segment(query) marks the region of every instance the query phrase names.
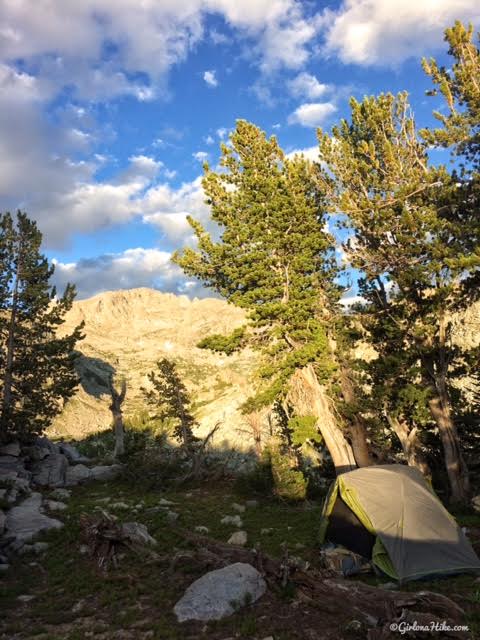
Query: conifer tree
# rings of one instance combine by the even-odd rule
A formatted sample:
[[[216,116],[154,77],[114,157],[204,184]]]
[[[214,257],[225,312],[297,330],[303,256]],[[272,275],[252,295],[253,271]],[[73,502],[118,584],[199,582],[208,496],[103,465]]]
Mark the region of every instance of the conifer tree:
[[[141,389],[148,404],[157,410],[155,418],[162,421],[169,420],[173,422],[174,426],[173,434],[182,444],[188,446],[195,438],[192,430],[198,424],[192,413],[190,396],[178,373],[175,363],[165,358],[157,362],[157,370],[149,373],[147,377],[152,385],[152,389]]]
[[[56,290],[48,284],[55,269],[40,252],[42,236],[35,223],[24,213],[18,212],[16,222],[9,213],[0,214],[0,440],[6,441],[12,438],[27,439],[42,432],[51,422],[54,416],[60,412],[64,401],[71,397],[79,381],[74,368],[74,349],[76,342],[83,337],[81,333],[82,326],[78,326],[70,335],[60,336],[57,331],[64,321],[65,313],[71,308],[75,295],[75,288],[68,284],[62,297],[57,299]]]
[[[450,393],[451,376],[463,356],[451,342],[451,318],[473,295],[469,276],[474,274],[480,262],[471,255],[473,219],[458,215],[456,184],[443,166],[433,167],[428,164],[426,145],[419,138],[406,93],[395,96],[390,94],[366,98],[361,102],[351,99],[351,119],[334,128],[331,136],[319,132],[321,157],[328,168],[323,177],[325,188],[330,188],[333,208],[345,212],[353,237],[347,249],[352,265],[364,275],[359,281],[360,291],[367,303],[363,318],[379,356],[378,364],[394,386],[400,383],[399,371],[406,375],[403,392],[408,404],[413,393],[417,404],[423,401],[439,431],[453,500],[465,501],[469,492],[468,474],[452,412]]]
[[[253,124],[239,120],[230,139],[231,145],[222,145],[221,171],[215,172],[206,164],[203,185],[212,220],[218,226],[218,242],[196,220],[188,219],[198,239],[198,249],[186,248],[174,255],[174,260],[187,274],[198,278],[235,305],[248,310],[248,324],[243,331],[236,331],[229,340],[222,336],[209,337],[207,346],[227,352],[248,345],[259,351],[262,358],[258,393],[247,402],[244,408],[247,413],[268,405],[287,394],[294,379],[297,383],[298,415],[314,415],[338,473],[356,467],[354,455],[333,411],[325,386],[330,380],[335,367],[328,335],[340,291],[334,283],[336,273],[333,239],[325,229],[324,197],[317,187],[315,165],[302,157],[286,158],[274,137],[269,138]]]

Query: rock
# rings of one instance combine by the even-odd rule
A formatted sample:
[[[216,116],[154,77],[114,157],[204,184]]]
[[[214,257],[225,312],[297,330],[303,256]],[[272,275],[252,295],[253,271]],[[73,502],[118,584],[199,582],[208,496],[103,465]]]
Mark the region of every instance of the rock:
[[[179,514],[175,512],[171,511],[167,511],[166,516],[167,522],[171,523],[175,523],[178,519],[179,518]]]
[[[63,502],[51,500],[47,500],[46,503],[47,508],[51,511],[62,511],[66,509],[67,509],[67,504],[63,503]]]
[[[389,582],[379,585],[379,588],[387,590],[397,590],[398,588],[398,584],[393,582]]]
[[[263,535],[271,535],[273,532],[273,528],[262,528],[260,532],[262,536]]]
[[[42,497],[40,493],[33,493],[30,497],[25,500],[19,505],[14,507],[8,511],[6,519],[6,533],[15,537],[15,541],[20,547],[34,539],[34,537],[45,530],[62,528],[64,526],[61,521],[48,517],[41,513]]]
[[[30,480],[32,475],[25,467],[24,462],[21,458],[5,455],[0,455],[0,478],[2,481],[4,477],[7,476],[13,475]]]
[[[247,534],[245,531],[241,530],[236,532],[232,534],[228,540],[228,544],[230,544],[240,546],[245,546],[247,543]]]
[[[8,570],[10,565],[6,563],[2,563],[1,565],[0,563],[0,573],[5,572]]]
[[[68,467],[68,459],[62,454],[53,453],[45,458],[34,463],[31,468],[34,483],[40,486],[47,487],[59,487],[65,484],[66,471]]]
[[[129,509],[130,507],[129,505],[123,502],[116,502],[109,505],[113,508],[120,509]]]
[[[475,496],[474,496],[471,501],[472,506],[475,511],[480,513],[480,494]]]
[[[122,466],[118,464],[112,464],[114,465],[97,466],[90,468],[90,479],[95,480],[106,481],[114,479],[119,475],[122,470]]]
[[[74,486],[90,479],[91,475],[91,470],[83,464],[79,464],[74,466],[68,467],[66,472],[65,479],[65,486]]]
[[[79,553],[82,555],[87,555],[89,552],[89,548],[87,545],[83,544],[79,546]]]
[[[27,447],[24,447],[23,452],[30,460],[34,462],[42,460],[50,455],[50,451],[47,447],[36,445],[32,445]]]
[[[198,534],[203,534],[207,535],[209,533],[209,529],[205,526],[198,525],[200,526],[195,526],[195,532],[200,533]]]
[[[240,608],[259,599],[266,592],[266,584],[260,573],[251,564],[241,563],[236,563],[217,570],[209,572],[190,585],[183,596],[175,605],[174,611],[179,622],[190,620],[199,620],[203,621],[216,620],[232,614]]]
[[[2,534],[5,528],[6,516],[2,509],[1,511],[0,509],[0,535]]]
[[[73,444],[61,442],[59,446],[60,452],[66,456],[70,464],[88,463],[90,459],[80,453]]]
[[[73,605],[72,610],[71,608],[72,613],[79,613],[84,607],[86,603],[86,601],[84,598]]]
[[[134,522],[127,522],[122,525],[122,532],[129,538],[131,542],[146,545],[156,545],[157,541],[148,533],[146,526],[140,523]]]
[[[246,509],[246,507],[237,503],[232,503],[231,508],[239,513],[244,513]]]
[[[19,457],[21,452],[20,444],[17,442],[12,442],[8,444],[1,447],[0,448],[0,454],[1,456],[6,455],[10,456]]]
[[[43,553],[44,552],[48,549],[49,545],[47,542],[36,542],[32,545],[32,551],[37,554]]]
[[[242,527],[243,523],[239,515],[234,515],[236,516],[226,516],[222,518],[221,522],[222,524],[233,525],[238,527]]]
[[[38,436],[34,442],[34,446],[46,449],[50,453],[48,454],[53,454],[60,453],[59,446],[51,441],[46,437],[42,436]]]
[[[171,501],[164,498],[162,498],[158,501],[158,505],[163,506],[170,507],[168,506],[173,506],[175,503]]]
[[[258,501],[254,499],[250,500],[245,501],[245,505],[249,508],[254,508],[258,507]]]
[[[33,595],[22,595],[17,597],[17,600],[23,603],[27,603],[35,599],[35,596]]]
[[[72,492],[67,489],[63,488],[58,488],[56,489],[50,493],[50,497],[56,500],[61,500],[61,501],[69,499],[71,497],[71,493]]]

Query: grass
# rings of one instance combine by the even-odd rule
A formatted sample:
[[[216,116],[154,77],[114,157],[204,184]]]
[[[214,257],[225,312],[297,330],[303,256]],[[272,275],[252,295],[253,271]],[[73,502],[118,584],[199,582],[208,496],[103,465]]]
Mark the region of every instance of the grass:
[[[229,618],[208,625],[178,624],[172,610],[174,604],[191,582],[205,572],[188,554],[189,544],[181,535],[181,530],[192,531],[197,526],[207,526],[210,537],[225,541],[237,528],[220,522],[224,515],[236,515],[232,503],[245,504],[245,496],[237,492],[234,485],[226,483],[192,489],[158,492],[120,481],[107,484],[96,483],[75,488],[67,510],[61,516],[65,523],[64,530],[50,532],[43,537],[49,544],[49,550],[41,557],[25,556],[18,559],[7,573],[0,576],[0,640],[82,640],[91,637],[102,639],[163,640],[193,640],[201,636],[214,640],[230,637],[250,639],[274,635],[275,640],[304,637],[281,630],[283,621],[269,614],[268,601],[259,616],[257,607],[247,607]],[[266,553],[280,557],[286,543],[292,554],[314,563],[318,555],[316,536],[321,506],[317,503],[287,504],[274,499],[259,497],[257,507],[248,507],[240,514],[250,547],[259,543]],[[143,522],[158,542],[156,549],[160,559],[154,560],[129,552],[120,560],[119,567],[105,574],[98,569],[90,558],[80,553],[81,535],[79,520],[82,513],[93,513],[101,506],[125,521]],[[471,577],[463,577],[408,584],[406,590],[435,590],[446,594],[459,593],[472,605],[467,623],[475,633],[480,633],[480,619],[475,610],[480,602],[480,584]],[[165,512],[157,509],[161,497],[175,502],[171,509],[180,514],[177,523],[169,524]],[[169,574],[164,555],[170,560],[178,552],[185,552],[178,570]],[[466,514],[459,519],[480,526],[480,517]],[[20,604],[17,597],[27,593],[36,596],[29,604]],[[285,612],[289,608],[293,593],[284,596]],[[127,509],[111,506],[116,502],[127,503]],[[271,529],[269,534],[262,533],[262,529]]]

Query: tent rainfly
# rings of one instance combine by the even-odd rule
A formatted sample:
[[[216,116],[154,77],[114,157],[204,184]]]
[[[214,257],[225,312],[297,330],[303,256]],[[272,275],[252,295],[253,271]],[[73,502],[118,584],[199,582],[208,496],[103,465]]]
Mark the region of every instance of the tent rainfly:
[[[480,572],[480,561],[467,538],[416,468],[398,464],[373,466],[357,469],[340,475],[331,487],[323,509],[320,530],[321,543],[328,539],[372,560],[373,564],[390,577],[401,582],[437,575],[472,572]]]

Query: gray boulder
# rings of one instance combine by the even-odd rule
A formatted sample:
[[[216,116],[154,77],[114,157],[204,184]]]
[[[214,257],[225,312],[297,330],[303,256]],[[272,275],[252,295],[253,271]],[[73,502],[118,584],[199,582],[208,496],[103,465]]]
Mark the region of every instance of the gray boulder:
[[[5,445],[1,447],[0,448],[0,455],[2,456],[6,455],[10,456],[19,457],[21,452],[20,444],[17,442],[12,442],[10,443]]]
[[[69,443],[60,443],[59,448],[60,448],[60,452],[66,456],[70,464],[88,463],[90,459],[83,455],[77,450],[75,446]]]
[[[46,503],[48,510],[53,511],[62,511],[66,509],[67,509],[67,505],[64,503],[60,501],[51,500],[47,500]]]
[[[58,488],[56,489],[50,493],[50,497],[55,500],[58,500],[63,501],[68,499],[71,497],[71,493],[72,492],[67,489],[63,488]]]
[[[134,522],[127,522],[122,525],[122,532],[131,542],[144,545],[156,545],[157,541],[148,533],[146,526],[140,523]]]
[[[68,459],[62,454],[54,453],[43,459],[34,463],[31,468],[34,484],[46,487],[59,487],[65,484],[66,471],[68,467]]]
[[[242,518],[238,515],[234,515],[236,516],[225,516],[221,519],[221,523],[224,524],[229,525],[233,525],[239,527],[239,528],[243,526]]]
[[[67,468],[65,476],[65,486],[74,486],[83,482],[87,481],[91,476],[91,470],[83,464],[79,464]]]
[[[5,526],[7,535],[15,538],[16,542],[24,544],[31,541],[41,532],[51,529],[63,528],[64,524],[60,521],[46,516],[41,512],[42,496],[40,493],[33,493],[30,497],[25,500],[19,505],[14,507],[8,511]]]
[[[217,620],[232,614],[243,606],[255,602],[266,592],[266,584],[260,573],[251,564],[241,563],[236,563],[208,573],[190,585],[183,596],[175,605],[174,611],[179,622],[190,620],[199,620],[204,621]]]
[[[2,476],[10,474],[15,474],[20,477],[26,478],[29,481],[31,477],[31,474],[25,467],[23,459],[14,456],[4,455],[0,455],[0,480],[3,479]]]
[[[230,544],[240,546],[245,546],[247,543],[247,532],[242,530],[236,532],[231,535],[227,542]]]
[[[98,466],[92,467],[90,470],[90,479],[95,480],[106,481],[114,479],[119,475],[122,470],[122,466],[118,464],[112,464],[114,465]]]

